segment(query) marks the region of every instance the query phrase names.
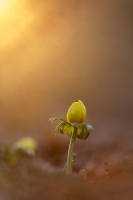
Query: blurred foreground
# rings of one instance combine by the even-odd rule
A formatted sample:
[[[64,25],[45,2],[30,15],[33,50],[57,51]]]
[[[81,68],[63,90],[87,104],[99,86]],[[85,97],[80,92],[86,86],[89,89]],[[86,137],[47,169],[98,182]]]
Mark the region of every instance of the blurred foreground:
[[[57,170],[52,166],[41,160],[38,156],[36,159],[30,160],[24,160],[19,163],[15,165],[9,165],[5,162],[1,162],[0,167],[0,184],[1,188],[0,195],[0,199],[5,200],[37,200],[35,199],[44,200],[44,199],[51,200],[53,199],[58,200],[68,200],[66,199],[75,200],[86,200],[91,199],[96,200],[103,199],[113,200],[111,199],[120,200],[124,200],[126,199],[131,200],[133,196],[133,189],[132,191],[133,183],[133,159],[131,158],[124,160],[118,164],[112,165],[107,162],[103,163],[103,174],[99,176],[95,174],[95,169],[87,172],[87,177],[86,181],[75,173],[72,177],[65,177],[61,171]]]
[[[39,200],[44,199],[48,200],[81,199],[105,199],[128,200],[133,199],[133,158],[133,94],[132,90],[133,82],[133,58],[132,54],[133,50],[133,11],[133,2],[130,0],[112,1],[100,0],[89,1],[83,0],[50,0],[38,0],[37,2],[33,0],[6,0],[0,3],[0,146],[11,145],[16,142],[19,138],[26,136],[32,136],[38,141],[39,147],[37,156],[32,160],[23,160],[13,165],[8,165],[1,155],[0,162],[0,200]],[[75,146],[75,151],[77,155],[74,162],[74,178],[68,180],[60,173],[66,161],[67,150],[69,141],[67,136],[58,135],[54,137],[53,132],[56,125],[51,125],[48,120],[51,117],[57,116],[65,118],[66,113],[69,106],[79,99],[83,101],[87,109],[87,118],[86,123],[90,124],[94,127],[94,131],[86,141],[77,140]],[[79,180],[78,171],[84,168],[87,170],[87,177],[86,184]]]

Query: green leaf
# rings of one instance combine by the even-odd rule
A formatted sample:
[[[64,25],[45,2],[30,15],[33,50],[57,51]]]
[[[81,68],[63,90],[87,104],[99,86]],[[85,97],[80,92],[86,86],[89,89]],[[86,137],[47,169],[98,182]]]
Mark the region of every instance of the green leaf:
[[[72,124],[62,118],[60,118],[60,120],[67,123],[67,124],[71,125]]]
[[[82,139],[85,140],[89,137],[90,133],[91,132],[86,132],[86,133]]]
[[[84,125],[82,125],[79,130],[78,132],[80,132],[80,134],[77,134],[77,138],[82,139],[84,139],[85,131],[86,131]]]
[[[87,131],[90,132],[94,131],[94,129],[91,125],[87,124],[86,125]]]
[[[67,122],[62,121],[64,122],[60,122],[62,123],[58,126],[58,131],[61,135],[62,134],[64,133],[63,129],[66,123]]]
[[[49,120],[51,123],[51,124],[59,118],[55,117],[54,118],[50,118]]]
[[[67,122],[64,126],[63,131],[65,132],[71,125],[68,123]]]
[[[72,134],[74,130],[74,128],[75,127],[71,126],[70,127],[66,129],[66,131],[69,137],[71,137]]]
[[[68,128],[70,127],[70,124],[66,122],[63,121],[61,125],[60,125],[58,129],[61,134],[65,134],[64,133],[67,129]]]
[[[87,139],[90,133],[91,132],[88,132],[85,124],[83,124],[82,127],[82,129],[79,135],[77,135],[77,138],[84,140]]]
[[[83,129],[83,125],[80,125],[77,130],[77,135],[81,135],[83,130],[81,129]]]
[[[59,131],[60,134],[59,130],[59,126],[64,122],[62,122],[55,128],[54,135],[56,136]]]

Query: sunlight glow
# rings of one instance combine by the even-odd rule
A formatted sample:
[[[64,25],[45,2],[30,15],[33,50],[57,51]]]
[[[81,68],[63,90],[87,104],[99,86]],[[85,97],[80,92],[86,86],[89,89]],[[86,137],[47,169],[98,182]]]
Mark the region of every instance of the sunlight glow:
[[[4,4],[6,2],[4,0],[0,0],[0,6]]]
[[[0,0],[0,17],[4,15],[7,9],[10,5],[11,1],[14,1],[12,0]]]
[[[3,13],[6,6],[7,2],[6,0],[0,0],[0,14],[2,14]]]

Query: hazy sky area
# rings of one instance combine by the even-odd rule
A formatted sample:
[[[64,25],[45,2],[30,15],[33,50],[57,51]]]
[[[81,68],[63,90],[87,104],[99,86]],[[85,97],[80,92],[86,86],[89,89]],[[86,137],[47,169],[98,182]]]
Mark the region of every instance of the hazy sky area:
[[[47,137],[51,140],[54,138],[53,133],[56,123],[51,126],[48,120],[51,117],[57,116],[65,118],[67,110],[71,103],[80,99],[83,101],[87,108],[88,115],[86,122],[92,124],[95,130],[84,144],[80,140],[76,144],[89,146],[106,144],[115,145],[123,145],[123,149],[128,147],[133,150],[132,140],[133,142],[133,1],[129,0],[123,0],[119,1],[113,0],[70,0],[72,1],[64,0],[18,0],[7,0],[3,4],[0,0],[0,138],[1,144],[8,142],[12,142],[24,135],[33,136],[40,141],[45,142]],[[68,141],[65,136],[57,136],[56,141]]]

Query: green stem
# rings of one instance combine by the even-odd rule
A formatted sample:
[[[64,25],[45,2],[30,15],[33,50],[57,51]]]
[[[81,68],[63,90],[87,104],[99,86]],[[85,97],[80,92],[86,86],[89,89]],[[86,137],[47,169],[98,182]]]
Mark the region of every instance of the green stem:
[[[69,145],[67,157],[67,160],[66,173],[68,175],[72,173],[73,160],[73,156],[74,146],[77,134],[77,132],[76,128],[74,128],[73,133],[72,133]]]

